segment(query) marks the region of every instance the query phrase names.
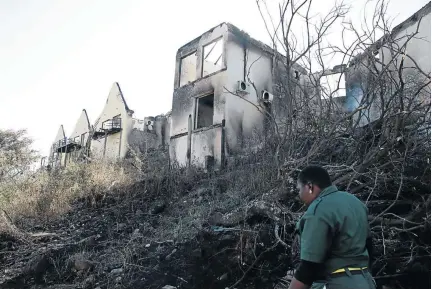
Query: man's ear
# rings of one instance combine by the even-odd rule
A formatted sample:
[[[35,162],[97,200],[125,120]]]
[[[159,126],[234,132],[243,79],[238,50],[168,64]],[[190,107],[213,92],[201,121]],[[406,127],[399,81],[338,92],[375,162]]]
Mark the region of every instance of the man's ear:
[[[313,184],[311,183],[308,184],[309,188],[309,193],[312,194],[313,192]]]

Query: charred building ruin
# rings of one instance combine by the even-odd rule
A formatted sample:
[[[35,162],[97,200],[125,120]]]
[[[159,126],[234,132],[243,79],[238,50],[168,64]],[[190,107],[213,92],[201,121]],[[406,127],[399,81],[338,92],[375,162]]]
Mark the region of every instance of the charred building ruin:
[[[246,147],[259,146],[260,141],[255,138],[260,135],[264,129],[264,121],[265,115],[259,109],[272,109],[272,104],[276,102],[274,91],[274,72],[278,67],[278,62],[283,56],[264,44],[256,40],[229,23],[222,23],[203,34],[180,48],[177,53],[172,108],[172,121],[170,143],[170,158],[182,166],[191,164],[203,167],[213,166],[218,167],[223,165],[228,156],[236,154]],[[307,72],[299,66],[295,66],[292,77],[299,77]]]
[[[282,111],[284,99],[283,94],[278,88],[278,83],[288,80],[303,88],[293,92],[299,95],[308,91],[322,99],[326,98],[326,93],[330,91],[334,102],[342,112],[354,112],[365,98],[370,84],[369,68],[379,62],[381,66],[389,64],[391,49],[389,42],[400,44],[418,28],[418,34],[406,48],[405,54],[411,56],[405,60],[404,73],[412,73],[409,68],[417,64],[424,75],[412,75],[425,81],[430,81],[430,15],[431,7],[430,2],[398,26],[349,63],[311,74],[299,65],[293,65],[288,73],[284,66],[285,57],[268,46],[252,38],[246,33],[228,23],[221,23],[179,48],[176,56],[172,108],[169,114],[136,119],[127,105],[118,83],[114,83],[99,117],[92,126],[84,110],[72,134],[68,139],[61,125],[53,144],[48,162],[53,165],[64,165],[72,161],[79,161],[83,155],[91,159],[99,158],[117,160],[127,157],[131,148],[145,154],[149,150],[168,150],[172,165],[221,168],[233,157],[247,150],[254,150],[262,146],[262,139],[267,129],[266,112],[271,113],[276,120],[286,112]],[[359,120],[360,127],[378,120],[380,113],[379,103],[374,103],[370,108],[353,116]],[[430,103],[430,95],[423,95],[423,100]]]
[[[140,154],[144,154],[150,149],[167,149],[169,138],[169,114],[139,119],[133,117],[134,111],[129,108],[119,85],[116,81],[112,86],[107,98],[104,106],[99,116],[92,126],[84,109],[76,124],[73,132],[70,137],[66,137],[63,126],[61,126],[51,147],[50,154],[47,161],[44,159],[42,164],[54,167],[64,167],[71,163],[85,162],[100,159],[112,161],[117,161],[126,158],[132,150],[136,153]]]

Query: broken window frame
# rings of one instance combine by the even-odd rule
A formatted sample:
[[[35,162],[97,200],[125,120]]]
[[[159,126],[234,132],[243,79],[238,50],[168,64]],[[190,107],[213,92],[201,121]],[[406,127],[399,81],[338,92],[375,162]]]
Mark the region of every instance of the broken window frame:
[[[224,65],[225,59],[225,45],[223,36],[221,36],[203,45],[202,46],[201,66],[201,78],[211,75],[215,74],[225,69],[225,63]],[[205,75],[204,74],[204,63],[206,57],[205,54],[205,48],[209,46],[218,42],[221,41],[222,48],[222,52],[219,58],[218,57],[218,61],[220,60],[221,62],[220,69],[214,71]],[[210,54],[213,49],[218,45],[216,44],[210,51],[208,54]]]
[[[194,130],[204,129],[212,126],[214,121],[215,103],[215,98],[214,91],[212,91],[212,92],[201,95],[195,98],[195,113],[194,126]],[[209,125],[199,126],[199,122],[200,116],[199,111],[200,113],[200,100],[212,96],[213,96],[212,111],[211,122]]]
[[[190,53],[180,58],[179,65],[178,87],[181,87],[193,82],[198,79],[198,75],[196,72],[197,67],[196,66],[198,62],[198,57],[197,50],[195,50]],[[196,59],[195,60],[195,75],[193,80],[182,84],[182,64],[183,60],[193,55],[195,54]]]
[[[346,81],[346,76],[344,72],[340,73],[335,73],[324,75],[321,76],[319,80],[320,88],[319,94],[321,99],[327,99],[334,98],[346,97],[347,92]],[[334,75],[338,75],[334,87],[332,87],[329,81],[329,77],[333,76]],[[325,85],[325,88],[331,90],[326,92],[328,93],[323,92],[323,88]],[[323,84],[322,79],[326,77],[326,82],[324,86]]]

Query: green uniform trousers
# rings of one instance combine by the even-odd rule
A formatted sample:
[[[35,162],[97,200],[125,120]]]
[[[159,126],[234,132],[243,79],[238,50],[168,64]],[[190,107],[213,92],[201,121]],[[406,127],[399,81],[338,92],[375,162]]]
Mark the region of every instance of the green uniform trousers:
[[[313,283],[311,289],[376,289],[376,284],[371,274],[367,270],[363,270],[363,271],[356,274],[352,274],[351,272],[341,273],[336,276],[330,276],[325,280],[321,280]]]

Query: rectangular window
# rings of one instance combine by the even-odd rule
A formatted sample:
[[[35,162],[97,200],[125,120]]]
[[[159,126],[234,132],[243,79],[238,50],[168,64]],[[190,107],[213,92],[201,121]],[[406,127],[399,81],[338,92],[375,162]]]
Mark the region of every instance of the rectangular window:
[[[219,38],[219,39],[211,43],[204,46],[203,48],[203,52],[202,75],[203,77],[218,71],[222,69],[223,65],[222,66],[223,60],[223,38]]]
[[[325,75],[327,76],[322,76],[320,79],[320,90],[321,99],[326,99],[330,97],[334,98],[341,97],[345,97],[346,95],[346,91],[345,74],[343,73],[334,73],[336,74]]]
[[[179,85],[180,87],[196,80],[197,58],[197,53],[195,50],[195,52],[187,56],[182,58],[180,61],[180,76]]]
[[[214,94],[211,94],[197,99],[197,110],[196,127],[197,129],[210,126],[213,125],[214,105]]]

